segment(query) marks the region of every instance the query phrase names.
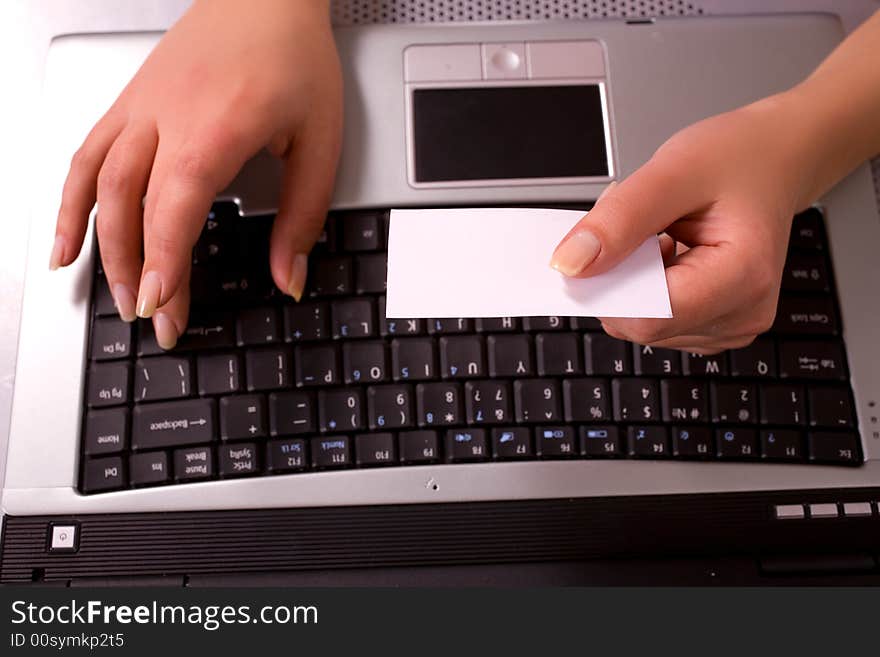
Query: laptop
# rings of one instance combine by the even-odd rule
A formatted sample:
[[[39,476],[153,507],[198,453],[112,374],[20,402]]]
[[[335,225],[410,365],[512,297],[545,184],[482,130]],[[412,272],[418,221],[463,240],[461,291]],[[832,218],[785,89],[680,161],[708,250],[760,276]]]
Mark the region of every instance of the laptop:
[[[158,348],[148,323],[123,324],[114,313],[91,232],[82,257],[65,271],[50,273],[45,264],[69,156],[159,39],[159,33],[76,35],[55,39],[46,62],[41,193],[34,196],[12,419],[2,499],[1,582],[50,584],[113,583],[480,582],[626,581],[749,582],[841,572],[874,581],[880,544],[880,354],[877,343],[880,224],[870,170],[864,165],[794,221],[777,320],[752,346],[708,358],[613,340],[590,317],[432,318],[386,319],[384,309],[388,217],[391,208],[528,206],[588,209],[608,183],[632,173],[671,134],[692,122],[786,88],[805,77],[844,36],[837,19],[823,14],[752,17],[358,26],[335,31],[346,82],[344,147],[326,230],[312,255],[305,298],[298,304],[274,291],[268,271],[267,236],[276,207],[278,168],[268,156],[257,156],[217,200],[193,254],[193,306],[187,333],[170,353]],[[508,157],[496,146],[528,133],[544,150],[539,158]],[[466,353],[477,367],[456,362]]]

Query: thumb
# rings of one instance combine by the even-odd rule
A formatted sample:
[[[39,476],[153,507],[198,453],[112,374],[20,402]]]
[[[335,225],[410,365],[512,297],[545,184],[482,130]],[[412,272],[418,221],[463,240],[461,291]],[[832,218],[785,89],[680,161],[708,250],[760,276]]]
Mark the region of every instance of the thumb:
[[[299,135],[284,164],[279,210],[273,225],[270,241],[270,264],[273,280],[280,290],[299,301],[303,293],[308,269],[308,254],[321,233],[331,198],[339,149],[338,131],[331,129],[307,131]]]
[[[700,203],[693,178],[667,163],[651,160],[618,185],[612,182],[599,198],[594,206],[569,232],[556,248],[551,259],[551,266],[567,276],[593,276],[613,268],[650,237],[660,232],[683,216],[698,209]]]

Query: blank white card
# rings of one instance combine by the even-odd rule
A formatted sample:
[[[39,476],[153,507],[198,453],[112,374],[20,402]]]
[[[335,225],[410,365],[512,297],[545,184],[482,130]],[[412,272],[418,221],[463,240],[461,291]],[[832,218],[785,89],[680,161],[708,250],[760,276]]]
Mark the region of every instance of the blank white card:
[[[386,317],[391,318],[540,316],[565,316],[669,318],[672,314],[658,238],[651,237],[614,269],[591,278],[568,278],[551,268],[548,263],[557,244],[583,215],[581,211],[513,208],[439,209],[391,210],[389,238]]]

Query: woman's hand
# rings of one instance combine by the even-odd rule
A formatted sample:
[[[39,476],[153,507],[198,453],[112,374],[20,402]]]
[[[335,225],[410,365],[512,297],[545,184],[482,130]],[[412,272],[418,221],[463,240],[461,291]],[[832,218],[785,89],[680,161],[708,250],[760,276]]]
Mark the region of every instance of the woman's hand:
[[[798,120],[797,103],[790,92],[702,121],[681,131],[662,145],[647,163],[622,182],[607,189],[594,208],[568,234],[553,253],[552,266],[569,276],[591,276],[612,268],[651,235],[665,231],[661,238],[673,319],[602,318],[608,335],[642,344],[708,354],[745,346],[773,324],[793,214],[805,208],[812,172],[806,169],[803,128]]]
[[[271,237],[271,271],[278,288],[299,300],[305,282],[307,255],[321,231],[331,194],[341,141],[342,81],[329,20],[328,0],[199,0],[165,36],[75,154],[64,188],[50,267],[69,265],[80,252],[90,212],[97,199],[96,229],[106,278],[122,319],[133,322],[135,316],[152,317],[158,342],[165,349],[173,347],[187,323],[191,254],[215,195],[228,185],[246,161],[265,146],[284,161],[280,206]]]

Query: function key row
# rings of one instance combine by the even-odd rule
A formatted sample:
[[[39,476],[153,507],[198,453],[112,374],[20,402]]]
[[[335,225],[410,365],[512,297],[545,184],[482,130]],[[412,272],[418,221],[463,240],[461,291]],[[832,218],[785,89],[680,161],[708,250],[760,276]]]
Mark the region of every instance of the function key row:
[[[372,386],[364,390],[339,388],[314,392],[300,391],[225,396],[217,400],[204,398],[136,405],[132,411],[125,407],[89,410],[84,428],[84,452],[90,455],[114,453],[128,449],[141,450],[212,442],[242,440],[272,436],[432,427],[501,425],[513,422],[521,424],[594,422],[686,423],[740,426],[753,425],[852,429],[855,425],[855,415],[849,391],[842,387],[810,387],[770,384],[759,387],[750,384],[689,382],[681,380],[615,379],[611,381],[584,378],[563,380],[531,379],[509,382],[488,380],[469,382],[463,386],[453,383]]]
[[[274,473],[278,474],[339,468],[474,462],[494,460],[590,458],[663,458],[739,460],[806,461],[855,465],[859,460],[858,440],[854,434],[837,432],[811,432],[806,435],[793,430],[691,427],[631,426],[625,427],[593,425],[575,427],[562,425],[554,426],[475,429],[423,430],[305,438],[288,437],[262,442],[227,443],[219,446],[198,446],[121,455],[85,459],[83,492],[89,493],[124,488]]]

